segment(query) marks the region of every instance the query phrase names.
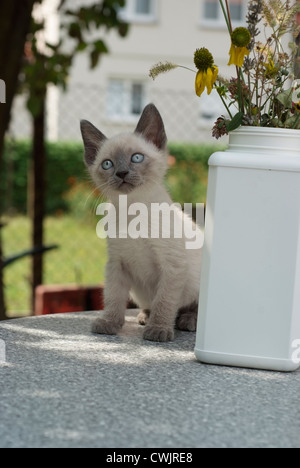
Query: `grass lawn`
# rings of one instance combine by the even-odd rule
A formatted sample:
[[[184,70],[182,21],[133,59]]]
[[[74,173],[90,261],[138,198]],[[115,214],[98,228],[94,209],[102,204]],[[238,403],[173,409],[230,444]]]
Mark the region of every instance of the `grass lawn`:
[[[56,217],[47,217],[45,224],[45,245],[58,244],[60,249],[45,254],[45,261],[44,284],[67,284],[74,283],[82,285],[97,284],[104,281],[105,266],[107,260],[105,240],[100,240],[96,234],[96,219],[94,225],[90,222],[84,223],[73,217],[64,215]],[[29,257],[18,261],[5,269],[5,290],[6,302],[9,316],[19,315],[26,315],[30,313],[30,295],[31,261]],[[8,224],[3,230],[3,248],[5,258],[30,248],[30,220],[22,216],[7,219]]]

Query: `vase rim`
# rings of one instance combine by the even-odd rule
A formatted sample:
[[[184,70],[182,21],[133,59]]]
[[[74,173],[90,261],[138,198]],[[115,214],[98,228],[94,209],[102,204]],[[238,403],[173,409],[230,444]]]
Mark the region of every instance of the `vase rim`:
[[[209,165],[233,167],[237,167],[287,171],[300,172],[300,131],[296,129],[283,129],[268,127],[251,127],[243,126],[229,134],[229,148],[224,152],[217,152],[210,158]]]
[[[300,137],[300,130],[298,129],[293,129],[274,127],[268,127],[246,126],[240,126],[240,127],[233,131],[229,133],[229,135],[234,134],[246,132],[246,133],[261,134],[277,134],[279,133],[284,134],[288,134],[292,135],[296,137]]]

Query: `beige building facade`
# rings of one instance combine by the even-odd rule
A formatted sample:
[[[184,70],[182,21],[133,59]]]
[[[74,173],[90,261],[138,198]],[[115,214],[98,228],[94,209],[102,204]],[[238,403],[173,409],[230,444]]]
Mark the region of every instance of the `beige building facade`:
[[[211,128],[215,120],[224,110],[218,96],[213,92],[210,96],[204,95],[200,100],[194,93],[195,73],[180,68],[159,77],[154,82],[149,76],[149,70],[155,64],[161,61],[169,61],[194,69],[193,58],[196,48],[207,47],[212,53],[221,73],[227,76],[235,75],[235,68],[227,66],[230,41],[218,0],[127,0],[127,6],[118,14],[131,24],[130,31],[126,38],[120,38],[114,31],[104,37],[110,51],[108,55],[103,56],[98,67],[94,70],[89,69],[89,57],[83,53],[76,57],[69,81],[67,93],[51,86],[48,97],[48,139],[53,140],[80,140],[79,120],[83,118],[91,121],[109,136],[133,129],[143,108],[147,103],[152,102],[158,107],[165,121],[169,140],[191,142],[212,141]],[[24,114],[22,99],[18,99],[15,104],[14,118],[11,128],[13,135],[25,137],[31,129],[27,118]],[[59,18],[57,17],[55,5],[58,0],[49,0],[44,4],[47,20],[47,33],[53,41],[59,34]],[[230,0],[234,25],[244,25],[248,0]],[[91,3],[91,0],[69,0],[70,7]]]

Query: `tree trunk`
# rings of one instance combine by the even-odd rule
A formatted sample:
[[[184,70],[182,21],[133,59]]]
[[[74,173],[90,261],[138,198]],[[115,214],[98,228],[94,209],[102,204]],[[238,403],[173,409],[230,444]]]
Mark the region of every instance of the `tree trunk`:
[[[43,104],[40,113],[34,119],[34,126],[33,145],[32,160],[30,180],[31,186],[30,190],[32,226],[33,226],[32,239],[33,248],[36,247],[43,246],[44,240],[44,231],[45,195],[45,164],[46,158],[45,141],[44,137],[45,133],[45,111],[46,93],[42,100]],[[35,305],[35,290],[37,286],[43,283],[43,254],[33,255],[32,282],[32,310],[34,313]]]
[[[29,30],[33,5],[36,0],[11,0],[7,1],[3,0],[0,3],[0,79],[5,82],[5,104],[0,104],[0,170],[1,172],[3,150],[4,148],[4,136],[9,124],[11,109],[14,95],[15,95],[18,83],[18,76],[20,70],[26,36]],[[3,282],[1,234],[0,235],[0,320],[6,319]]]
[[[30,27],[31,16],[33,5],[36,0],[11,0],[0,2],[0,79],[4,80],[6,87],[6,104],[0,104],[0,167],[1,165],[4,142],[4,136],[9,123],[10,113],[14,95],[15,95],[18,83],[18,79],[24,48],[25,41]]]

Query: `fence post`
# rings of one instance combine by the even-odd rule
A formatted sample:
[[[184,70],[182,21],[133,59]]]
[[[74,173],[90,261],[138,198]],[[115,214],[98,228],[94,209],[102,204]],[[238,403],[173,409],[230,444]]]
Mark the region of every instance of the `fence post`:
[[[31,207],[32,229],[32,244],[33,248],[42,246],[44,239],[44,226],[45,204],[45,173],[46,153],[44,137],[45,131],[45,102],[46,88],[45,90],[45,94],[41,99],[41,110],[38,115],[34,117],[34,128],[33,147],[31,173],[31,185],[30,189],[31,193],[30,197],[32,205]],[[32,280],[32,311],[34,314],[35,302],[35,291],[37,286],[43,283],[43,254],[33,255]]]

